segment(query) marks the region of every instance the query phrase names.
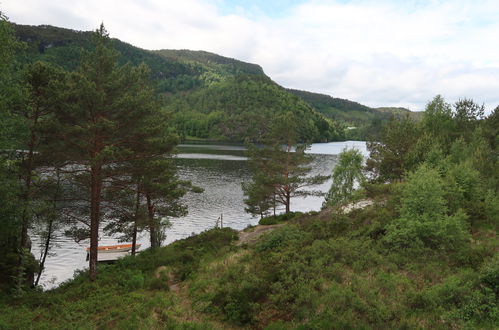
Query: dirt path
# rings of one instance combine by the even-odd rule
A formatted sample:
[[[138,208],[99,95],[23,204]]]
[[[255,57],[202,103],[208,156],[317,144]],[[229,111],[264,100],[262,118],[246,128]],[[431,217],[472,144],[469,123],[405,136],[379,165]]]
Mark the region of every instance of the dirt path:
[[[269,232],[283,225],[284,224],[278,224],[274,225],[258,225],[252,228],[243,230],[239,232],[239,241],[235,245],[252,244],[256,243],[261,235],[267,232]]]

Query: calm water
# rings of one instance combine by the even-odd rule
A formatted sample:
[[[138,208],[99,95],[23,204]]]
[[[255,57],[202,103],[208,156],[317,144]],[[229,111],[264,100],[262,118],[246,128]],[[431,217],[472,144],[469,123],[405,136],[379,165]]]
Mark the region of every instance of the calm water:
[[[251,174],[248,168],[243,146],[238,145],[204,144],[188,144],[179,146],[180,151],[177,161],[180,176],[205,189],[204,194],[189,193],[184,198],[186,203],[189,207],[189,214],[182,218],[171,219],[172,227],[168,230],[165,244],[214,227],[218,218],[223,214],[224,225],[239,230],[258,223],[258,219],[244,212],[243,194],[240,183],[250,180]],[[55,239],[56,247],[52,248],[53,254],[47,258],[45,270],[40,283],[46,288],[51,288],[72,277],[75,270],[87,267],[85,248],[89,246],[89,241],[83,241],[78,244],[61,234]],[[329,175],[336,164],[337,155],[346,147],[358,149],[367,156],[366,142],[354,141],[313,144],[307,152],[313,156],[312,175],[318,174]],[[304,211],[319,210],[323,201],[323,197],[292,198],[291,207],[292,211]],[[118,243],[117,239],[101,233],[99,245],[110,245]],[[139,236],[139,242],[143,244],[140,250],[149,247],[148,232]],[[313,188],[325,192],[330,188],[330,181]],[[37,237],[32,237],[33,243],[33,253],[37,256],[37,247],[39,243]]]

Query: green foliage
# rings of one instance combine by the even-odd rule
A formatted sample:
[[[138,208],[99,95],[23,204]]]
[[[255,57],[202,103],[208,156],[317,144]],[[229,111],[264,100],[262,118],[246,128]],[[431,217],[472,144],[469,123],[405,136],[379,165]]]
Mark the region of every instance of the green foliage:
[[[288,221],[294,218],[301,216],[304,213],[300,212],[290,212],[288,213],[284,213],[277,215],[273,216],[275,215],[270,216],[260,219],[259,224],[262,225],[272,225]]]
[[[295,243],[298,243],[306,237],[301,230],[297,227],[291,225],[281,228],[277,229],[266,235],[264,239],[257,244],[255,248],[257,252],[263,252],[268,250],[277,249],[284,246]]]
[[[27,231],[29,223],[28,217],[31,213],[31,199],[29,185],[19,181],[33,177],[32,166],[26,166],[27,160],[31,158],[27,153],[21,152],[15,149],[27,150],[26,135],[30,131],[32,123],[25,119],[21,111],[25,107],[26,91],[23,80],[22,72],[19,68],[15,56],[24,46],[15,39],[11,26],[6,17],[0,11],[0,151],[0,179],[2,187],[0,194],[1,205],[0,210],[0,260],[0,292],[10,292],[15,284],[17,294],[21,294],[33,281],[33,275],[39,266],[30,251],[30,245]]]
[[[248,198],[244,201],[249,207],[245,210],[255,213],[256,209],[263,217],[271,206],[275,209],[276,205],[284,205],[286,214],[290,212],[291,197],[300,196],[318,195],[322,193],[303,189],[325,182],[327,176],[318,175],[311,177],[307,175],[312,169],[308,166],[312,160],[310,156],[305,154],[307,144],[299,144],[300,128],[296,116],[291,111],[277,117],[271,125],[263,147],[249,144],[247,153],[251,167],[253,171],[252,181],[243,185],[244,191]]]
[[[446,215],[448,209],[444,194],[444,185],[437,171],[423,164],[414,172],[409,174],[407,181],[402,189],[400,212],[400,217],[387,227],[388,232],[384,241],[391,246],[402,249],[411,248],[420,249],[425,248],[436,249],[457,250],[467,243],[470,238],[465,221],[467,217],[463,212],[457,212],[451,216]]]
[[[141,288],[144,286],[144,277],[141,271],[139,270],[135,270],[125,269],[120,276],[118,282],[119,285],[128,290],[133,290]]]
[[[343,134],[339,126],[314,110],[305,102],[285,90],[266,77],[259,66],[201,51],[175,50],[145,51],[117,40],[113,40],[113,47],[121,54],[116,58],[120,65],[127,63],[134,65],[145,63],[151,70],[149,74],[154,80],[158,93],[168,93],[167,110],[174,112],[174,123],[183,136],[242,142],[248,137],[255,141],[260,141],[267,129],[264,124],[274,120],[277,115],[290,110],[294,111],[302,120],[303,128],[301,135],[302,141],[329,141],[342,138]],[[19,59],[27,63],[41,60],[60,65],[67,70],[76,70],[84,53],[94,49],[91,33],[46,26],[35,27],[31,26],[14,25],[17,35],[28,44],[27,56]]]
[[[16,178],[17,170],[16,163],[10,159],[14,155],[10,155],[4,151],[17,146],[10,133],[14,131],[16,119],[9,108],[9,94],[10,90],[9,86],[12,81],[12,73],[13,60],[17,45],[7,20],[0,11],[0,148],[4,150],[0,156],[0,226],[3,230],[0,230],[0,292],[3,293],[9,290],[13,285],[13,279],[16,273],[16,266],[18,262],[18,253],[17,249],[19,242],[18,232],[20,231],[20,213],[17,207],[18,197],[20,193],[20,187]]]
[[[213,229],[174,243],[164,248],[147,250],[140,253],[140,258],[126,258],[120,261],[120,265],[124,268],[136,268],[144,271],[151,272],[162,266],[169,266],[174,268],[176,277],[183,280],[190,276],[199,266],[201,259],[213,255],[217,255],[225,251],[224,248],[228,246],[233,240],[237,239],[237,232],[229,228]]]
[[[443,216],[447,212],[446,202],[444,198],[444,190],[443,183],[438,172],[423,164],[414,172],[409,174],[402,191],[402,203],[400,212],[402,217],[421,219],[425,218],[432,219]]]
[[[332,122],[326,119],[297,97],[288,93],[268,78],[260,75],[239,75],[234,77],[229,77],[219,82],[214,83],[207,87],[186,95],[182,94],[174,95],[168,99],[167,109],[174,113],[174,121],[177,128],[186,135],[195,137],[233,141],[241,141],[247,140],[262,142],[270,131],[272,123],[279,121],[281,116],[291,110],[301,124],[299,128],[299,141],[329,141],[336,138],[337,131]]]
[[[327,205],[333,206],[340,203],[347,201],[352,198],[355,184],[361,185],[366,180],[363,171],[363,157],[359,150],[355,149],[348,150],[344,149],[339,155],[339,160],[333,171],[332,178],[332,185],[324,201],[324,206]]]
[[[180,329],[213,329],[217,327],[203,322],[187,322],[193,312],[181,309],[182,301],[168,290],[168,275],[162,274],[156,278],[158,267],[165,266],[179,281],[188,267],[191,275],[196,272],[203,260],[211,260],[226,253],[232,241],[237,238],[237,233],[231,228],[210,230],[189,238],[175,242],[167,247],[144,251],[135,257],[126,257],[115,264],[99,268],[99,278],[95,282],[89,281],[87,271],[78,272],[73,280],[63,283],[59,288],[46,292],[32,292],[20,299],[0,300],[0,325],[5,328],[55,328],[63,325],[69,328],[110,328],[115,327],[140,329],[157,328]],[[189,254],[189,260],[185,257]]]
[[[407,117],[402,119],[391,119],[389,123],[384,127],[379,141],[373,141],[366,143],[371,156],[366,162],[366,168],[374,174],[375,178],[381,182],[389,182],[402,179],[406,171],[415,169],[417,162],[414,150],[419,138],[419,131],[416,123]]]
[[[18,149],[21,145],[20,139],[26,131],[23,120],[12,110],[18,109],[23,99],[23,92],[22,79],[19,71],[16,56],[23,49],[23,44],[16,40],[13,29],[5,16],[0,11],[0,148],[5,149]]]
[[[431,287],[425,290],[411,299],[411,304],[417,308],[427,310],[437,309],[442,311],[443,318],[452,321],[458,320],[470,325],[474,324],[491,325],[499,321],[499,310],[497,290],[494,293],[495,282],[492,287],[487,277],[491,274],[497,275],[497,269],[492,270],[497,263],[495,258],[481,270],[478,278],[472,272],[464,271],[446,278],[444,282]]]
[[[247,198],[243,200],[247,206],[244,211],[253,215],[259,215],[262,221],[264,220],[264,216],[268,215],[270,209],[277,204],[274,193],[274,189],[268,178],[262,173],[254,173],[252,182],[242,182],[242,190]]]
[[[459,258],[455,252],[437,250],[407,257],[404,251],[379,244],[382,236],[372,234],[393,220],[396,214],[389,210],[390,205],[379,204],[377,208],[360,210],[348,216],[324,219],[325,213],[317,214],[318,219],[310,218],[295,224],[285,224],[266,235],[254,246],[238,247],[230,246],[237,234],[232,229],[214,229],[158,249],[144,251],[134,258],[125,258],[114,265],[102,268],[97,282],[90,282],[84,273],[52,292],[38,293],[17,302],[1,303],[4,313],[0,315],[0,324],[8,328],[13,325],[26,326],[35,318],[36,327],[50,327],[63,321],[70,327],[109,327],[114,325],[147,328],[177,327],[182,328],[215,328],[237,326],[260,328],[295,328],[299,329],[320,328],[429,328],[448,327],[491,328],[497,323],[498,265],[493,249],[497,246],[497,238],[477,235],[474,246],[482,251],[472,266],[458,263]],[[167,283],[174,279],[181,282],[182,292],[169,291]],[[158,268],[163,266],[167,275],[158,276]],[[215,324],[202,324],[207,319],[218,320]],[[199,321],[194,325],[185,321],[194,319]],[[97,302],[100,307],[99,313],[94,313]]]

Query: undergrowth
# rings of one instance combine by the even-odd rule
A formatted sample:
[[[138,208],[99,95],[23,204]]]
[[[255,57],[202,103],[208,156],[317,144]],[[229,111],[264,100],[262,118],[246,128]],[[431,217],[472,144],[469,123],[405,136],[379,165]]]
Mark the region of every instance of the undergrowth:
[[[370,207],[347,214],[333,213],[326,218],[320,214],[296,219],[266,234],[254,245],[236,246],[237,232],[228,228],[211,230],[156,250],[148,250],[133,258],[126,258],[113,265],[100,267],[97,281],[91,283],[86,272],[78,273],[74,279],[49,292],[34,292],[22,298],[1,303],[0,328],[103,328],[121,328],[212,329],[221,328],[313,329],[428,328],[494,328],[499,322],[499,259],[496,252],[499,245],[495,231],[485,228],[474,233],[474,239],[452,251],[425,248],[419,249],[394,249],[384,241],[387,226],[399,216],[393,202],[387,199]],[[182,292],[170,292],[168,282],[180,282]]]

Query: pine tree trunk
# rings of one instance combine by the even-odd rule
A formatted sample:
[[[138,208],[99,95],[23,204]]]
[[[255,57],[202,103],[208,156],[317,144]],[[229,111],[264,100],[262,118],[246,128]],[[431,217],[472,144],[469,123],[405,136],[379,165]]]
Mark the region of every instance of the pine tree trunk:
[[[36,280],[34,284],[35,288],[38,284],[42,273],[44,269],[45,262],[47,257],[53,232],[53,226],[54,218],[51,217],[48,224],[47,233],[42,260],[40,261],[39,270]],[[60,172],[59,168],[56,168],[57,184],[55,193],[52,200],[52,207],[54,211],[57,207],[57,201],[59,198],[61,181],[60,176]]]
[[[44,248],[43,256],[39,266],[39,269],[36,280],[34,284],[35,288],[38,285],[41,275],[44,269],[44,266],[46,258],[47,257],[51,239],[52,233],[53,221],[52,217],[49,221],[47,232],[47,235]]]
[[[135,256],[136,252],[137,233],[137,223],[135,220],[134,224],[133,233],[132,244],[132,248],[131,255],[134,256]]]
[[[96,165],[91,167],[91,214],[90,237],[90,245],[89,268],[90,279],[93,281],[97,278],[98,245],[98,234],[100,214],[100,207],[102,186],[101,169],[101,165]]]
[[[151,199],[149,195],[146,195],[147,206],[148,212],[149,223],[150,239],[150,244],[152,248],[159,247],[157,227],[154,217],[154,206]]]
[[[276,195],[274,192],[273,199],[273,214],[275,218],[276,215]]]
[[[288,192],[290,191],[286,192],[286,201],[285,205],[286,209],[286,213],[289,213],[290,211],[290,192]]]
[[[28,157],[25,164],[21,170],[24,170],[24,180],[25,184],[23,198],[24,203],[21,221],[21,232],[19,248],[19,256],[17,280],[17,290],[20,292],[24,278],[25,262],[24,258],[25,250],[30,250],[28,235],[28,230],[30,219],[29,212],[29,205],[31,202],[31,197],[34,156],[35,147],[37,138],[33,128],[28,145]],[[38,116],[35,116],[34,121],[34,127],[36,127]],[[33,283],[29,283],[30,286]]]
[[[132,244],[132,250],[131,252],[132,256],[135,256],[136,252],[137,232],[137,224],[139,216],[140,200],[140,195],[139,184],[137,184],[136,189],[136,194],[135,215],[133,231]]]

